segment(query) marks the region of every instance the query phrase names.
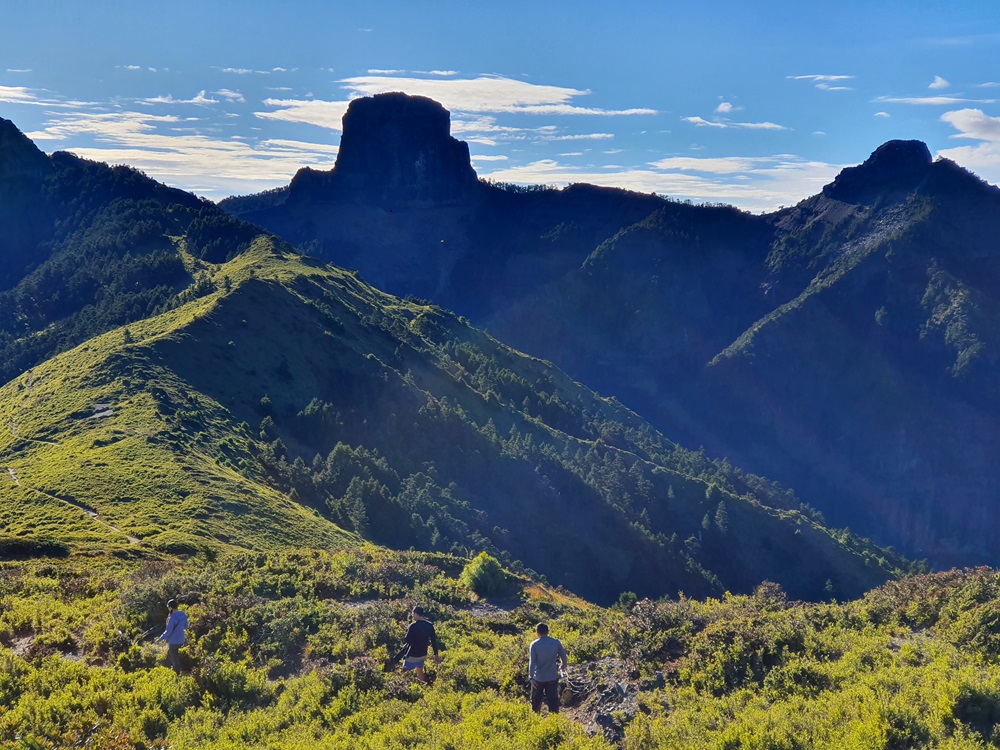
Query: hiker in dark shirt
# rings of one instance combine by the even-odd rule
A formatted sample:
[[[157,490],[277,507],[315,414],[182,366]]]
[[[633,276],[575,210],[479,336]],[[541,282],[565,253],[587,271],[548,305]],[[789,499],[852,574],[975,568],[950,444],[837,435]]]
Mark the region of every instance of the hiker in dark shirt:
[[[566,653],[560,641],[549,636],[548,626],[544,623],[537,623],[536,630],[537,639],[532,642],[529,649],[529,677],[531,685],[531,705],[534,712],[539,713],[544,699],[551,713],[559,713],[559,678],[565,674],[568,663]]]
[[[424,666],[428,653],[428,646],[433,650],[435,664],[440,663],[440,650],[433,624],[424,617],[424,609],[418,605],[412,609],[412,621],[406,630],[405,641],[408,648],[403,667],[405,671],[414,670],[419,681],[425,682]]]

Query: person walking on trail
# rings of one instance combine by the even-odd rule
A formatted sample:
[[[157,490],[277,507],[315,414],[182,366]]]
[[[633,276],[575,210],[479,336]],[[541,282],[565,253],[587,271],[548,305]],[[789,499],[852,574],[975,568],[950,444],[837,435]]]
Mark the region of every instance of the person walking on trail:
[[[184,644],[186,639],[185,631],[188,626],[188,619],[186,613],[178,608],[177,599],[172,599],[167,602],[168,614],[165,630],[157,640],[166,642],[168,647],[167,654],[170,665],[176,673],[181,673],[181,663],[179,653],[180,646]]]
[[[559,677],[564,675],[568,664],[566,653],[560,641],[550,636],[547,624],[538,622],[535,630],[537,637],[531,644],[529,650],[529,676],[531,687],[531,706],[534,713],[540,713],[543,699],[547,705],[550,713],[558,713],[560,705],[559,692]]]
[[[424,666],[428,653],[428,646],[433,650],[435,664],[441,663],[440,650],[435,630],[433,624],[425,618],[423,608],[419,605],[414,607],[411,613],[412,621],[407,628],[404,640],[408,650],[402,667],[406,671],[415,670],[417,679],[421,682],[426,682]]]

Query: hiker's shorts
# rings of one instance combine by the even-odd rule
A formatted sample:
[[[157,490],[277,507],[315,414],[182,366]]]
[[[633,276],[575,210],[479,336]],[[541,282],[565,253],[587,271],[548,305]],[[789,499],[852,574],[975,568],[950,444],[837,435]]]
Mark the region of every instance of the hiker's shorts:
[[[419,667],[423,667],[427,657],[426,656],[414,657],[407,656],[403,663],[403,669],[407,671],[415,669]]]

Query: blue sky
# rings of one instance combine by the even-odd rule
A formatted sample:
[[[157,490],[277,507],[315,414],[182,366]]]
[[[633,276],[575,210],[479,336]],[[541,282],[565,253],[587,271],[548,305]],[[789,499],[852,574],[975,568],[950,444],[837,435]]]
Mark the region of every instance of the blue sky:
[[[479,176],[521,183],[615,185],[699,202],[726,202],[753,211],[770,210],[814,194],[845,166],[860,163],[883,142],[896,138],[925,140],[934,155],[949,157],[993,184],[1000,182],[1000,1],[843,0],[837,4],[767,0],[569,2],[561,0],[488,4],[461,2],[212,1],[4,0],[0,42],[0,116],[11,120],[45,151],[68,150],[95,160],[134,165],[158,180],[215,199],[285,185],[300,166],[333,167],[343,113],[352,98],[395,89],[433,97],[452,111],[452,135],[467,141]]]

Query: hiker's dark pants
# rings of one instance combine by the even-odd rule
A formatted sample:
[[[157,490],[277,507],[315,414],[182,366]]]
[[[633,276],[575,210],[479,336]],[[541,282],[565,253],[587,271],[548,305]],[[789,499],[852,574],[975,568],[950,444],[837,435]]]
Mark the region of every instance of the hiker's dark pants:
[[[532,682],[531,693],[531,703],[532,709],[535,713],[539,713],[544,699],[549,709],[549,713],[558,713],[560,701],[559,696],[559,680],[542,682]]]
[[[181,671],[181,662],[179,652],[180,644],[168,644],[167,653],[168,662],[175,672],[180,673]]]

